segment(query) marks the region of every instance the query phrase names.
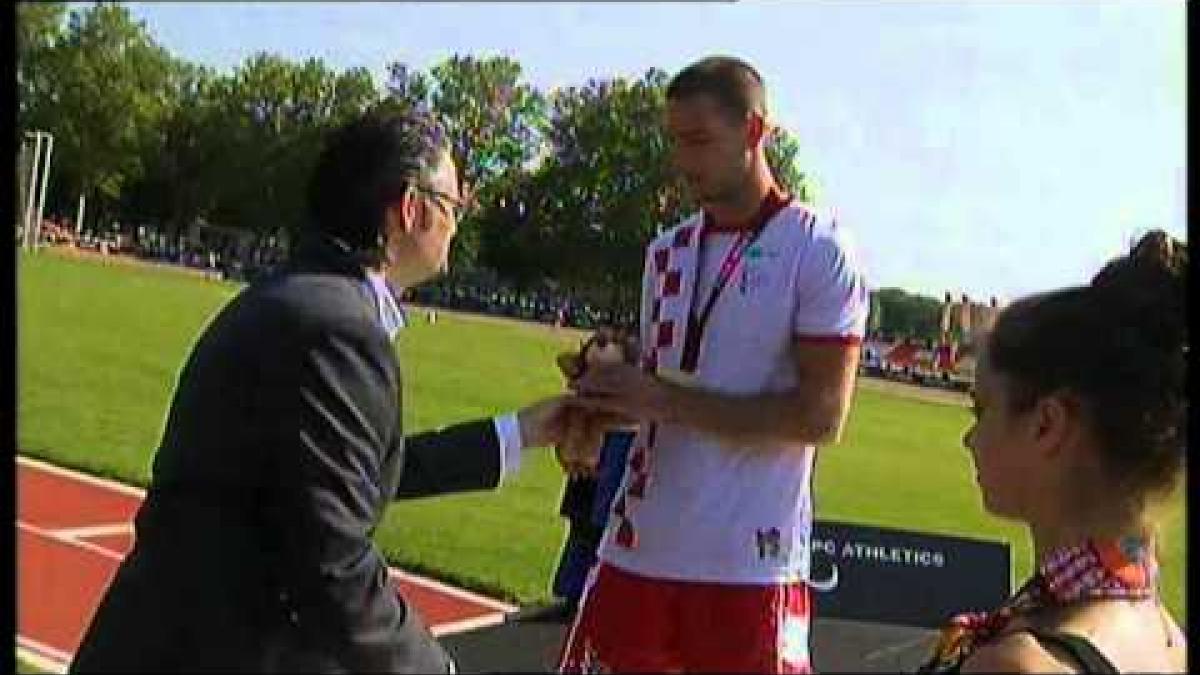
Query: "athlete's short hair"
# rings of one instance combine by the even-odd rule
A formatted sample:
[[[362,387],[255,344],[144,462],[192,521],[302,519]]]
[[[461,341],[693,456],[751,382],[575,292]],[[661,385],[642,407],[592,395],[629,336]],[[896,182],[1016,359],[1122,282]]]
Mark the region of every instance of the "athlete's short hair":
[[[668,85],[666,95],[668,100],[676,100],[700,94],[711,95],[734,119],[741,120],[752,111],[757,112],[765,118],[767,114],[765,85],[761,76],[751,65],[740,59],[728,56],[711,56],[689,65],[674,76]]]

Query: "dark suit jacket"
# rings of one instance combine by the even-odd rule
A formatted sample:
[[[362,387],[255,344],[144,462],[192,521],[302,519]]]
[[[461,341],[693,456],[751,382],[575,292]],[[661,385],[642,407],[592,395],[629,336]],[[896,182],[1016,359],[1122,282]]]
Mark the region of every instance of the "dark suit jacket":
[[[152,484],[136,519],[136,545],[121,565],[93,619],[71,668],[78,671],[446,671],[448,657],[387,577],[387,563],[370,538],[390,500],[496,487],[500,473],[499,445],[491,420],[480,420],[404,439],[401,428],[399,369],[356,260],[330,243],[309,241],[281,274],[250,286],[224,308],[201,335],[181,373],[153,470]]]

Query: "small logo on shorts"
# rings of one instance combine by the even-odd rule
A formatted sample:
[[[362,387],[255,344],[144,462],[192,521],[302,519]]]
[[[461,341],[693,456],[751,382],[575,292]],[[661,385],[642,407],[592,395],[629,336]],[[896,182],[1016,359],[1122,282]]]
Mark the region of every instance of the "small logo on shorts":
[[[756,543],[759,560],[781,557],[781,535],[778,528],[773,527],[769,529],[760,529],[756,530]]]
[[[807,670],[809,658],[809,641],[808,620],[806,616],[800,616],[788,615],[784,620],[780,633],[780,656],[782,660],[800,670]]]

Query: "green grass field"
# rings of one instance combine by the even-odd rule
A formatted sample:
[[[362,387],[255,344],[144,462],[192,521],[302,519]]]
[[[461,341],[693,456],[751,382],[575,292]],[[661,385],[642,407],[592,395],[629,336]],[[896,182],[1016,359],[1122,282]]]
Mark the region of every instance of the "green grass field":
[[[18,258],[18,440],[20,452],[144,486],[178,371],[194,339],[214,312],[238,291],[238,285],[204,280],[169,270],[77,260],[44,253]],[[843,444],[820,451],[816,493],[820,518],[1011,541],[1017,581],[1029,572],[1029,542],[1023,528],[991,518],[981,509],[968,458],[959,441],[970,420],[965,407],[925,402],[859,387]],[[498,491],[398,503],[390,508],[375,537],[393,563],[523,603],[546,601],[566,524],[557,514],[563,482],[550,451],[527,452],[521,472]],[[515,407],[562,388],[551,357],[576,338],[535,325],[445,314],[434,327],[418,320],[397,339],[405,376],[405,428],[419,430]],[[1184,495],[1168,504],[1163,533],[1164,594],[1173,614],[1186,622]]]

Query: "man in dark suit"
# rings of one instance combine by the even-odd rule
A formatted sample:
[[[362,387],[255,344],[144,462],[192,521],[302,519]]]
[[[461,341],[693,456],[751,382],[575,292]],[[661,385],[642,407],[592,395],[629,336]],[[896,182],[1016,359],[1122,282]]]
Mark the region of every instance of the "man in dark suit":
[[[401,427],[399,371],[391,339],[403,319],[390,289],[417,283],[443,270],[460,205],[457,176],[440,126],[428,117],[371,114],[333,133],[320,156],[308,189],[311,224],[283,272],[251,285],[217,315],[200,337],[180,375],[145,501],[136,518],[136,544],[120,567],[96,613],[72,665],[72,671],[161,671],[444,672],[453,668],[451,660],[388,580],[386,561],[370,538],[390,500],[494,487],[519,464],[521,449],[557,443],[566,399],[549,399],[512,414],[404,438]]]

